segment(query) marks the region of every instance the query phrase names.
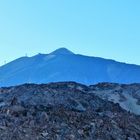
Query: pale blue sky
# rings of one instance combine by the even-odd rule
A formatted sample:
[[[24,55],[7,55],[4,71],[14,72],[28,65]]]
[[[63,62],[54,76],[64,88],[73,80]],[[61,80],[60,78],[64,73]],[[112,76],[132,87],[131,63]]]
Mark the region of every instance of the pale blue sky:
[[[5,59],[8,62],[16,58],[23,56],[27,53],[31,56],[38,53],[48,53],[58,48],[62,47],[66,47],[74,52],[92,56],[98,56],[106,58],[114,59],[120,61],[131,63],[140,64],[140,0],[0,0],[0,65],[2,65]]]

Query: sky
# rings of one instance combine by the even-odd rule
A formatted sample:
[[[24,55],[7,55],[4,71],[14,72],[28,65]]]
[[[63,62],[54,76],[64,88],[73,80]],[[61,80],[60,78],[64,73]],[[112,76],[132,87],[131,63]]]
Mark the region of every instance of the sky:
[[[19,57],[25,56],[25,54],[32,56],[39,53],[48,53],[58,48],[64,47],[76,53],[82,54],[90,56],[95,56],[112,59],[123,62],[136,64],[140,65],[140,0],[0,0],[0,65],[2,65],[6,62],[9,62]]]

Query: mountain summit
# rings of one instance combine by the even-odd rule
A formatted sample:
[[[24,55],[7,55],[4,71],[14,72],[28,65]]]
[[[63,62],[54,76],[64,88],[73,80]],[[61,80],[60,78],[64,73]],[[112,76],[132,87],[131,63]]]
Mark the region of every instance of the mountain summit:
[[[51,54],[58,55],[68,55],[75,54],[69,50],[65,48],[60,48],[56,50],[51,53]]]
[[[140,83],[140,77],[137,75],[140,75],[140,66],[127,64],[114,61],[115,60],[110,60],[97,57],[90,57],[82,55],[75,54],[67,49],[65,48],[60,48],[49,54],[39,54],[32,57],[22,57],[11,62],[5,65],[0,67],[0,87],[3,86],[8,86],[17,85],[25,83],[46,83],[50,82],[67,81],[74,81],[80,83],[87,84],[85,85],[92,84],[103,82],[124,83]]]

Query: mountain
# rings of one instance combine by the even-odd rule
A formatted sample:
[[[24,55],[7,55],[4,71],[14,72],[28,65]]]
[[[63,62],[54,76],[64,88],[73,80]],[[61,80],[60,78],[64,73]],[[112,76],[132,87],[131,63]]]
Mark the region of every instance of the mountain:
[[[60,83],[40,84],[42,85],[32,84],[27,84],[5,88],[0,88],[0,140],[61,140],[140,140],[140,116],[134,114],[122,109],[119,105],[101,98],[98,91],[104,92],[108,94],[109,88],[111,92],[122,89],[125,93],[128,90],[134,91],[138,91],[140,89],[140,85],[135,84],[131,85],[121,85],[108,83],[104,83],[95,85],[87,86],[83,85],[73,82],[58,82]],[[120,98],[121,94],[124,92],[120,92]]]
[[[127,64],[114,61],[115,60],[110,60],[97,57],[92,57],[75,54],[65,48],[60,48],[49,54],[39,54],[32,57],[22,57],[11,62],[5,65],[0,67],[0,87],[4,86],[8,86],[17,85],[25,83],[38,83],[36,84],[43,83],[53,82],[64,81],[74,81],[80,83],[86,84],[86,85],[99,83],[100,82],[124,83],[140,83],[140,66],[136,65]]]

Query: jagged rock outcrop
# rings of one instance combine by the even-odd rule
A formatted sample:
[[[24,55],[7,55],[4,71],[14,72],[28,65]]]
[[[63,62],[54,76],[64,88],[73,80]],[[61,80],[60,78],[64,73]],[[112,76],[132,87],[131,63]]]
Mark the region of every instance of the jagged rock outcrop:
[[[140,140],[140,116],[128,112],[120,107],[118,103],[114,103],[103,99],[99,96],[97,96],[97,88],[102,91],[105,87],[105,83],[103,84],[91,86],[88,87],[83,85],[72,82],[66,82],[62,83],[55,83],[38,85],[34,84],[25,84],[20,86],[5,88],[0,88],[0,140]],[[106,86],[108,91],[112,84],[107,87],[107,83]]]

